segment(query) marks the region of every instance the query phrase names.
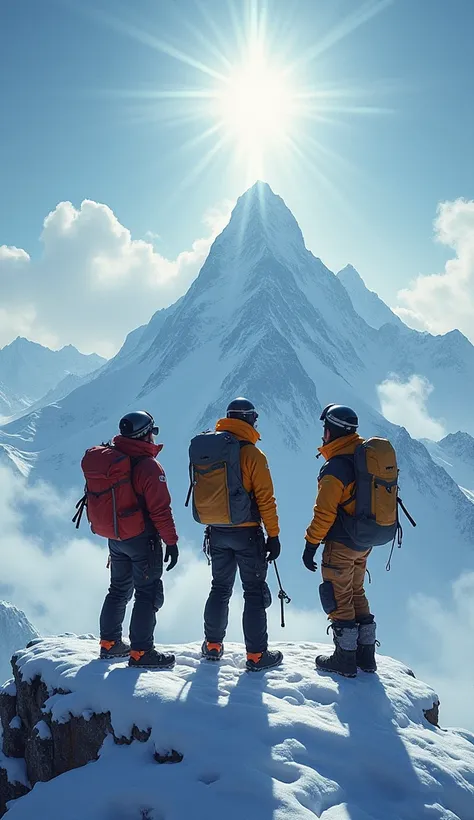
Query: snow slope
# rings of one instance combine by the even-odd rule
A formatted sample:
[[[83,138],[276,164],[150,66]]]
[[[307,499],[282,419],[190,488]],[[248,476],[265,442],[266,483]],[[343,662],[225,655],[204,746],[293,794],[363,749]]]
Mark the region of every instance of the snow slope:
[[[467,433],[459,432],[450,434],[437,443],[428,441],[425,442],[434,461],[445,469],[460,487],[468,499],[474,503],[474,438]]]
[[[266,674],[248,674],[243,671],[243,647],[230,644],[220,665],[201,661],[197,643],[174,647],[179,662],[172,672],[138,672],[125,668],[125,663],[96,662],[97,642],[69,637],[47,639],[18,655],[23,680],[39,674],[49,687],[71,693],[52,696],[45,706],[55,721],[67,721],[70,716],[110,711],[115,737],[130,737],[133,725],[152,732],[148,742],[116,746],[111,736],[105,740],[98,761],[35,786],[28,795],[11,803],[8,817],[14,820],[47,817],[51,820],[137,820],[223,820],[307,820],[311,817],[338,820],[472,820],[474,801],[474,735],[455,729],[442,730],[429,725],[422,715],[437,700],[435,693],[394,659],[380,656],[380,674],[346,681],[314,671],[314,653],[326,648],[312,644],[281,644],[286,657],[283,666]],[[173,749],[184,756],[180,764],[160,766],[153,761],[154,752],[165,753]]]
[[[106,361],[96,354],[84,355],[70,344],[57,352],[19,336],[15,341],[0,350],[0,384],[0,414],[6,416],[23,411],[55,387],[70,374],[84,376],[96,370]]]
[[[15,651],[24,647],[31,640],[38,637],[38,633],[29,621],[23,612],[10,603],[4,601],[0,601],[0,681],[4,681],[12,677],[12,673],[10,660]]]
[[[401,319],[395,314],[391,310],[375,292],[369,290],[357,270],[352,265],[348,265],[337,273],[337,276],[347,291],[356,312],[373,328],[378,329],[386,323],[395,324],[399,326],[403,325]]]

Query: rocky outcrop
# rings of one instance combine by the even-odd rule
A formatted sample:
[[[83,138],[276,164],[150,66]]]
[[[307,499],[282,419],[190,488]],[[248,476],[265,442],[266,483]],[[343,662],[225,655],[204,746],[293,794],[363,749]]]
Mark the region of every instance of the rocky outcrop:
[[[67,771],[84,765],[98,759],[99,751],[107,735],[111,734],[116,744],[130,744],[135,741],[145,742],[150,738],[151,729],[145,730],[133,726],[130,737],[114,736],[109,712],[98,714],[88,712],[79,717],[71,715],[67,722],[55,722],[45,704],[50,697],[70,694],[64,689],[55,689],[50,692],[40,677],[35,677],[31,682],[23,680],[13,657],[12,662],[15,684],[10,684],[0,692],[0,717],[3,735],[3,754],[9,758],[24,758],[27,775],[31,788],[39,781],[47,781]],[[28,786],[16,781],[10,782],[7,770],[0,767],[0,817],[5,813],[7,802],[28,793]],[[178,752],[172,760],[161,760],[156,762],[178,762]]]
[[[11,782],[9,781],[7,772],[5,768],[0,768],[0,816],[4,815],[7,809],[7,804],[10,800],[14,800],[27,794],[29,790],[25,785],[17,781]]]

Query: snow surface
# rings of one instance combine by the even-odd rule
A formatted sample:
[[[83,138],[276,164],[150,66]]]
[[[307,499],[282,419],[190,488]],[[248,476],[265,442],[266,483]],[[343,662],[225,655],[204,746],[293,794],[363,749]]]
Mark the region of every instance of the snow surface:
[[[69,638],[49,638],[18,654],[22,678],[29,680],[40,674],[50,689],[70,690],[68,695],[52,695],[45,706],[55,720],[66,721],[70,716],[110,711],[115,736],[130,737],[133,725],[152,732],[148,742],[115,746],[112,737],[106,739],[98,761],[65,774],[46,784],[37,784],[29,795],[10,804],[9,819],[44,817],[54,820],[140,820],[223,820],[307,820],[311,817],[339,820],[472,820],[474,803],[474,735],[462,731],[436,729],[423,718],[423,710],[431,707],[437,696],[425,683],[413,678],[406,667],[391,658],[379,656],[379,673],[347,680],[316,672],[313,656],[325,647],[312,644],[279,644],[286,657],[282,666],[265,674],[246,674],[242,645],[228,644],[224,659],[219,665],[201,661],[198,643],[166,648],[176,652],[178,664],[172,672],[132,671],[124,664],[97,661],[97,641]],[[185,757],[180,764],[160,766],[153,761],[154,751],[162,753],[175,749]]]
[[[29,621],[24,613],[10,603],[4,601],[0,601],[0,683],[11,677],[12,675],[10,660],[15,651],[24,647],[31,640],[38,637],[38,633]]]

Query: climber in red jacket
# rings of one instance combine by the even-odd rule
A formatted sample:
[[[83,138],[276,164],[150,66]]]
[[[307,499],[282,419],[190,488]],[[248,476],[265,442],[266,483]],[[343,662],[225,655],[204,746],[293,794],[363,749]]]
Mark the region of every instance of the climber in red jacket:
[[[167,570],[172,570],[178,560],[177,535],[170,504],[171,500],[162,466],[155,459],[163,446],[153,443],[158,430],[151,415],[143,410],[126,414],[119,422],[120,435],[113,438],[112,447],[118,452],[130,457],[132,468],[132,491],[141,511],[141,531],[131,537],[108,538],[111,573],[110,587],[100,615],[101,658],[110,659],[129,655],[129,667],[160,669],[173,667],[175,660],[174,655],[160,653],[154,647],[154,632],[157,611],[162,607],[164,600],[162,577],[163,567],[162,542],[166,545],[164,562],[168,563]],[[132,597],[134,590],[135,598],[130,625],[130,646],[122,640],[122,627],[127,603]],[[115,511],[115,518],[125,525],[131,514],[126,510]]]

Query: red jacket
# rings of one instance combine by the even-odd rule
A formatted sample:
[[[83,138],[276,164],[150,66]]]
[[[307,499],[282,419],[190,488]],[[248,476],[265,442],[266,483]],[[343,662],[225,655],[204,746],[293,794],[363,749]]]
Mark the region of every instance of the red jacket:
[[[166,545],[173,545],[177,543],[178,538],[171,508],[171,498],[167,486],[165,473],[162,467],[155,459],[164,446],[127,438],[119,435],[113,439],[113,443],[119,450],[133,458],[147,456],[136,465],[133,471],[133,485],[137,495],[143,497],[146,509],[153,523]]]

